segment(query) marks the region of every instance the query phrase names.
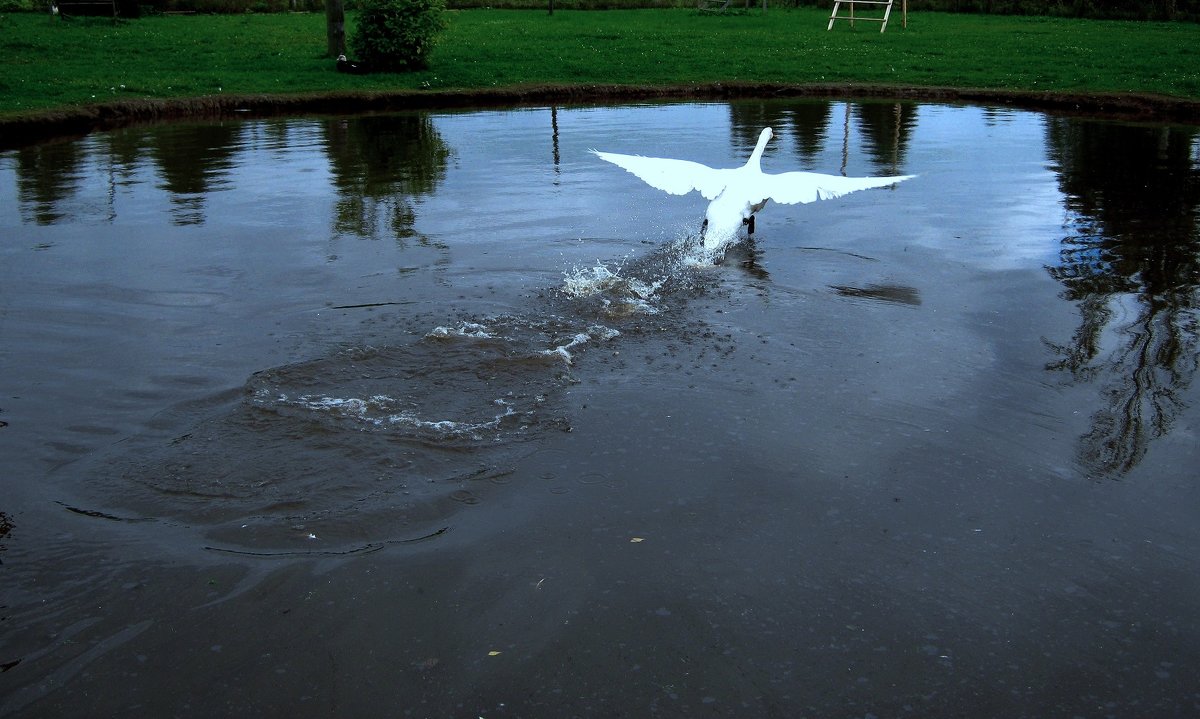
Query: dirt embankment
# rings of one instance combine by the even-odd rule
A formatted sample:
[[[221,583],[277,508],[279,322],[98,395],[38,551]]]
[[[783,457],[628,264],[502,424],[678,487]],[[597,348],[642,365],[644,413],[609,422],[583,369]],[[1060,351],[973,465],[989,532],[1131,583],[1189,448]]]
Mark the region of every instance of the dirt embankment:
[[[256,117],[286,114],[333,114],[422,109],[562,104],[577,105],[650,100],[717,100],[747,98],[805,98],[873,99],[1001,105],[1069,114],[1146,121],[1200,124],[1200,100],[1134,94],[1094,94],[861,85],[716,84],[680,86],[574,85],[523,86],[500,89],[284,95],[225,95],[190,98],[126,100],[68,108],[0,119],[0,149],[8,149],[64,136],[79,136],[95,131],[148,122],[199,118]]]

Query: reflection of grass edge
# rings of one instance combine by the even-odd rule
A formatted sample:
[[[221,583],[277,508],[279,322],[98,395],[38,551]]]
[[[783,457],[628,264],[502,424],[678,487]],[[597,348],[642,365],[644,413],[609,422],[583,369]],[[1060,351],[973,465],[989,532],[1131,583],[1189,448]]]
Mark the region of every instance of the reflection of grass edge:
[[[1116,119],[1193,123],[1200,119],[1200,100],[1129,94],[1093,93],[1034,93],[1015,91],[864,85],[793,85],[762,83],[731,84],[715,83],[706,85],[666,86],[606,85],[545,85],[442,92],[343,92],[318,94],[230,95],[154,100],[124,100],[92,105],[59,107],[51,110],[0,117],[0,151],[54,138],[140,123],[184,119],[271,116],[283,114],[337,114],[407,110],[558,105],[675,100],[696,101],[726,101],[741,98],[877,99],[952,103],[956,102],[1007,105],[1079,115],[1102,115]]]
[[[208,96],[491,89],[525,85],[616,83],[625,85],[676,86],[717,83],[858,84],[1047,92],[1131,92],[1200,99],[1200,25],[921,13],[911,15],[907,30],[894,23],[885,34],[848,27],[825,31],[826,10],[817,8],[715,16],[684,9],[569,12],[468,10],[447,13],[450,23],[425,72],[363,76],[340,75],[322,54],[326,37],[322,14],[154,16],[128,22],[75,25],[32,14],[6,15],[7,32],[0,36],[0,63],[7,88],[0,100],[0,116],[39,113],[58,108],[130,100]],[[1180,48],[1171,59],[1163,64],[1163,47]]]

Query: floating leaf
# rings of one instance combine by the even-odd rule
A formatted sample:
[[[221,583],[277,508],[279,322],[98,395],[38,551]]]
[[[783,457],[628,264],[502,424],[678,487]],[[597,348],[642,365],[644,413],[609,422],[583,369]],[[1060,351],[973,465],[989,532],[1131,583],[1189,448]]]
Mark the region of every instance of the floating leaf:
[[[488,652],[488,656],[496,656],[501,654],[501,651],[496,650],[492,650]]]
[[[640,537],[634,537],[630,539],[631,544],[632,543],[640,543],[644,541],[644,538]]]

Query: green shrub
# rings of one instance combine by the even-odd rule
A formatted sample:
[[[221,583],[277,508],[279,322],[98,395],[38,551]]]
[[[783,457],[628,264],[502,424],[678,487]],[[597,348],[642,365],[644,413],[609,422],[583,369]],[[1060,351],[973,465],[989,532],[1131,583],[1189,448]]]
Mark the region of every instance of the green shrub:
[[[0,0],[0,12],[7,13],[33,11],[49,11],[49,1],[29,0]]]
[[[434,45],[437,36],[445,27],[444,0],[360,0],[356,25],[349,40],[349,48],[356,58],[374,70],[400,72],[422,69],[427,66],[427,57]]]

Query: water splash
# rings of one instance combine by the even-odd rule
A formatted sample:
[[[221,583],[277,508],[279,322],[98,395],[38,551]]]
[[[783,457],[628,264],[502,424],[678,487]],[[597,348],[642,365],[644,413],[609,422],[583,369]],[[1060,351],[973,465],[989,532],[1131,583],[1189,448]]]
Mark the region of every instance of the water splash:
[[[619,331],[599,325],[590,326],[587,332],[578,333],[568,342],[550,349],[542,350],[542,355],[562,358],[568,366],[573,364],[573,356],[569,350],[593,340],[608,341],[620,335]]]
[[[621,265],[613,269],[597,260],[596,266],[576,268],[564,273],[563,294],[574,299],[600,298],[608,312],[613,315],[646,314],[656,314],[659,310],[655,304],[656,296],[663,283],[661,279],[648,282],[623,275]]]
[[[444,326],[440,326],[436,327],[424,336],[430,339],[458,337],[485,339],[490,339],[494,337],[486,326],[477,322],[461,321],[457,327],[452,328]]]
[[[617,317],[636,315],[651,315],[659,313],[670,300],[686,295],[686,291],[694,289],[697,273],[712,267],[723,259],[727,245],[716,248],[706,248],[695,234],[682,233],[646,256],[634,259],[626,258],[616,263],[607,263],[597,260],[595,265],[583,267],[577,266],[563,273],[564,279],[560,291],[564,297],[579,300],[599,299],[606,315]]]
[[[506,419],[516,415],[511,402],[503,398],[493,399],[492,404],[503,409],[489,421],[458,421],[450,419],[425,420],[412,408],[405,406],[405,401],[385,395],[376,395],[366,398],[341,398],[324,395],[313,395],[305,394],[290,398],[286,393],[271,398],[264,389],[255,393],[254,401],[261,407],[291,407],[354,421],[375,429],[406,428],[446,439],[468,438],[477,440],[482,439],[482,433],[498,430]]]

